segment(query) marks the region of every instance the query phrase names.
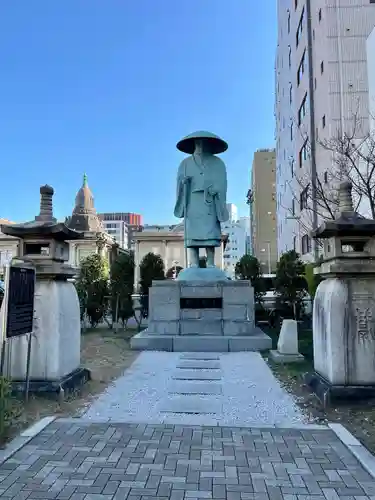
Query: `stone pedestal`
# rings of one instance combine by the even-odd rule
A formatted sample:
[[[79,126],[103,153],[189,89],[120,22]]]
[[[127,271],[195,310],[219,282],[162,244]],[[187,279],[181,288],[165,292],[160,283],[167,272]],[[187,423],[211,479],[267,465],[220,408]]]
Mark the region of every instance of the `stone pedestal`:
[[[375,395],[375,331],[374,327],[375,309],[375,282],[371,275],[358,277],[330,278],[320,283],[315,296],[313,316],[314,361],[315,374],[309,375],[307,380],[321,400],[327,404],[333,400],[344,399],[359,399],[369,395]]]
[[[166,280],[168,281],[155,281],[149,292],[149,306],[148,329],[133,337],[131,343],[132,349],[145,350],[223,352],[250,350],[262,350],[271,348],[271,339],[254,325],[254,292],[248,281],[194,282]]]
[[[289,319],[284,319],[282,325],[277,345],[277,349],[270,352],[271,359],[277,363],[292,363],[304,361],[304,357],[299,353],[298,346],[298,328],[297,321]]]
[[[80,367],[80,312],[77,294],[75,287],[72,283],[67,281],[43,280],[36,282],[34,309],[34,334],[32,340],[30,370],[30,392],[59,392],[85,381],[90,377],[88,371]],[[28,341],[26,336],[12,337],[8,341],[5,370],[11,378],[15,389],[22,390],[26,377],[26,370]]]
[[[68,280],[72,279],[75,273],[74,269],[65,263],[69,260],[69,240],[81,239],[82,234],[68,228],[65,224],[57,222],[53,215],[53,198],[54,191],[51,186],[46,185],[40,187],[40,213],[33,220],[23,224],[8,225],[2,228],[3,233],[23,239],[19,258],[35,266],[36,278],[34,301],[34,314],[30,364],[30,380],[29,391],[34,392],[49,392],[60,393],[66,389],[71,389],[89,379],[89,370],[79,367],[80,359],[80,316],[78,296],[74,285]],[[12,380],[13,387],[16,391],[24,390],[26,380],[28,340],[24,335],[7,339],[6,372]],[[22,288],[19,284],[12,300],[22,302]],[[17,313],[21,315],[18,319],[22,323],[22,311]]]

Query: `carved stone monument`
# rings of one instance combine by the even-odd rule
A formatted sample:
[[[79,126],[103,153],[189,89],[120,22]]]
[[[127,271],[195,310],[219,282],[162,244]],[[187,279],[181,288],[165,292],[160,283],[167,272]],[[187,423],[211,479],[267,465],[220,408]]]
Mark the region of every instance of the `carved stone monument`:
[[[178,169],[177,184],[177,197],[174,211],[176,216],[184,219],[184,239],[186,251],[190,252],[189,266],[180,272],[177,280],[154,281],[149,291],[149,306],[148,329],[132,338],[131,345],[133,349],[144,349],[174,351],[215,351],[219,352],[270,349],[272,340],[254,325],[254,292],[249,281],[229,281],[222,270],[214,266],[215,248],[221,245],[221,223],[228,219],[226,204],[227,180],[225,163],[215,155],[226,150],[228,146],[222,139],[208,132],[197,132],[182,139],[177,145],[177,149],[190,155],[182,161]],[[207,268],[199,268],[199,251],[202,247],[207,253]],[[135,293],[134,300],[138,298]]]
[[[339,185],[339,210],[336,220],[325,221],[312,235],[323,242],[323,258],[320,267],[315,271],[325,278],[319,285],[314,299],[313,318],[314,366],[315,373],[307,376],[307,381],[324,404],[328,404],[333,401],[343,399],[362,398],[369,395],[375,395],[375,249],[375,221],[364,218],[354,211],[351,192],[352,186],[348,180]]]
[[[90,376],[88,370],[80,367],[80,308],[77,294],[74,284],[68,280],[74,276],[75,270],[67,264],[69,257],[69,245],[67,240],[78,239],[83,235],[54,220],[52,199],[54,191],[50,186],[42,186],[40,190],[41,198],[40,213],[33,221],[22,224],[1,226],[4,234],[15,236],[21,239],[21,248],[20,257],[32,262],[36,269],[36,277],[34,307],[34,337],[32,342],[30,372],[30,391],[35,392],[59,392],[83,382]],[[25,337],[14,337],[9,340],[6,358],[6,370],[17,389],[22,389],[26,374],[27,341]]]

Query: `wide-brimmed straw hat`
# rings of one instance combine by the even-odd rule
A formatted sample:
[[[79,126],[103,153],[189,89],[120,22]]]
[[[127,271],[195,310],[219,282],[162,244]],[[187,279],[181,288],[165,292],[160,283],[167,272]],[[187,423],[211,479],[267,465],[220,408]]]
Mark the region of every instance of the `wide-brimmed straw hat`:
[[[208,143],[210,152],[213,154],[219,154],[225,152],[228,148],[228,144],[222,139],[216,135],[212,133],[205,131],[199,131],[188,135],[181,140],[177,144],[177,149],[185,153],[189,154],[193,154],[195,149],[195,141],[198,139],[204,140]]]

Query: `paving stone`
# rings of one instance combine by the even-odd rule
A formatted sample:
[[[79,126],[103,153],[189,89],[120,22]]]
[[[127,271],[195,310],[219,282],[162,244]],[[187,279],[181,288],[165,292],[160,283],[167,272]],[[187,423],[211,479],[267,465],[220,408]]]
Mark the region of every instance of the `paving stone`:
[[[192,426],[165,424],[131,424],[108,422],[96,423],[77,420],[73,422],[57,420],[30,441],[28,445],[0,465],[0,494],[3,499],[86,500],[193,500],[197,499],[234,500],[365,500],[374,495],[375,482],[354,458],[331,430],[312,430],[277,428],[241,428],[213,426]],[[197,401],[207,401],[211,412],[216,397],[200,397]],[[179,399],[178,404],[182,407],[182,401],[193,401],[192,397],[186,396]]]
[[[177,364],[177,368],[180,369],[210,369],[208,370],[215,369],[220,369],[220,362],[215,360],[198,360],[200,359],[194,360],[187,359],[181,361]]]
[[[194,353],[185,353],[180,356],[180,359],[199,360],[218,360],[220,359],[219,355],[212,353],[213,354],[207,353],[201,353],[198,352]]]
[[[171,394],[175,393],[182,394],[193,394],[200,395],[198,394],[209,395],[222,395],[222,385],[216,382],[209,383],[211,382],[190,381],[192,382],[184,381],[175,381],[170,384],[168,391]]]
[[[221,402],[216,399],[211,399],[208,397],[203,397],[187,396],[181,395],[183,396],[172,396],[162,404],[164,405],[160,408],[162,412],[171,413],[178,413],[201,414],[215,414],[221,412]]]
[[[195,370],[179,369],[181,370],[176,370],[172,376],[172,380],[221,380],[222,376],[218,370],[212,371]]]

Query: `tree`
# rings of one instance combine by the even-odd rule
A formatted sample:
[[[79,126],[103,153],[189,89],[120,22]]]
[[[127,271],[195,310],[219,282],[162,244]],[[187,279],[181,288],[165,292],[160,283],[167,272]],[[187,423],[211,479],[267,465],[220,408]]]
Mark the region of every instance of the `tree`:
[[[125,327],[128,320],[133,314],[132,301],[131,297],[134,287],[134,270],[135,266],[133,254],[124,253],[118,255],[111,266],[110,279],[111,302],[112,320],[117,323],[119,317]]]
[[[261,272],[261,267],[259,261],[256,257],[251,255],[245,254],[241,258],[236,264],[235,269],[235,278],[245,280],[250,280],[251,284],[254,288],[255,302],[260,303],[265,292],[263,285],[262,287]]]
[[[174,266],[167,270],[166,277],[168,279],[177,278],[183,267],[182,267],[178,265],[176,266]]]
[[[307,233],[315,226],[314,221],[334,219],[337,213],[339,204],[337,188],[340,181],[348,180],[352,183],[354,208],[360,212],[366,211],[370,217],[375,218],[375,131],[364,129],[362,120],[358,117],[358,113],[354,113],[352,121],[345,131],[340,131],[335,135],[327,139],[317,139],[316,144],[316,151],[326,151],[329,158],[327,171],[321,172],[313,180],[310,172],[297,170],[289,187],[288,198],[291,194],[293,201],[293,208],[283,206],[289,211],[291,216],[294,217],[296,204],[303,212],[303,216],[298,217],[299,223]],[[306,134],[305,135],[299,126],[298,129],[305,140],[307,151],[311,151],[311,145]],[[321,242],[317,241],[317,245],[321,246]]]
[[[307,284],[309,294],[312,300],[314,299],[317,287],[322,280],[322,278],[318,275],[314,273],[314,270],[317,264],[309,263],[305,265],[305,273],[304,273]]]
[[[104,319],[108,306],[107,298],[108,296],[108,285],[109,273],[107,260],[98,254],[92,254],[81,261],[79,275],[75,283],[79,299],[81,312],[81,321],[87,313],[91,326],[94,327]]]
[[[140,281],[141,293],[144,295],[148,295],[148,289],[152,286],[152,280],[161,280],[165,279],[165,272],[164,263],[162,257],[159,255],[150,252],[144,256],[140,264]]]
[[[292,309],[295,320],[299,317],[302,306],[302,301],[306,294],[306,281],[304,278],[305,265],[300,258],[299,254],[293,250],[291,250],[282,254],[277,264],[275,283],[275,287],[276,293],[280,301],[283,305]]]

